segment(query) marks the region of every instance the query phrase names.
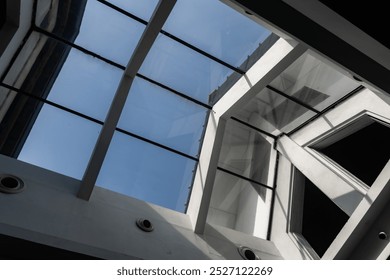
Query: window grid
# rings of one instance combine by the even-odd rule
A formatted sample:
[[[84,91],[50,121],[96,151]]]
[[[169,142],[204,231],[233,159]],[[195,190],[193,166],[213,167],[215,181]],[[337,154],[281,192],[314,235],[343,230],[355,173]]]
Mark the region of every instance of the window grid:
[[[88,55],[95,57],[120,69],[125,70],[124,66],[96,53],[74,43],[68,41],[58,36],[39,27],[35,26],[34,25],[33,30],[57,40],[79,50]],[[215,57],[169,33],[161,29],[160,33],[176,41],[182,45],[191,49],[204,56],[221,64],[242,75],[245,72],[236,67],[232,66],[218,58]],[[119,128],[114,129],[116,130],[149,143],[172,152],[196,161],[198,161],[197,157],[191,156],[148,139],[130,132]],[[147,81],[155,84],[163,88],[168,90],[172,93],[182,97],[206,108],[211,110],[211,106],[188,96],[153,80],[141,74],[137,73],[137,76]],[[55,103],[48,100],[38,98],[39,101],[49,104],[60,109],[82,117],[96,123],[103,124],[103,122],[81,113],[70,109]],[[100,0],[97,1],[104,4],[108,7],[117,11],[145,25],[147,24],[147,22],[130,13],[123,10],[110,3]],[[256,128],[249,124],[234,118],[232,118],[253,129]],[[307,105],[309,109],[319,114],[319,112]],[[300,102],[291,98],[293,102],[300,104]],[[258,129],[258,131],[264,134],[269,135],[265,132]],[[284,96],[283,92],[275,92],[278,94]],[[13,89],[22,94],[26,94],[15,89]],[[9,88],[9,85],[1,84],[5,86]],[[276,138],[273,134],[271,137]],[[35,96],[29,96],[35,98]]]

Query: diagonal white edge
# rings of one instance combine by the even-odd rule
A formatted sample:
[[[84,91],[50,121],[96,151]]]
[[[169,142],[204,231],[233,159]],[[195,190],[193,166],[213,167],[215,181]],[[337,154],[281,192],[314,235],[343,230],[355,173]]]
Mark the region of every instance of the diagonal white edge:
[[[103,127],[100,133],[82,180],[79,192],[78,197],[89,201],[91,195],[114,133],[126,100],[131,86],[136,74],[141,66],[164,24],[175,4],[177,0],[160,0],[149,22],[144,31],[142,36],[135,49],[133,54],[128,63],[118,87],[105,120]]]
[[[292,45],[284,39],[280,38],[247,72],[244,76],[240,78],[224,96],[215,104],[209,117],[204,139],[199,158],[199,162],[196,171],[187,213],[190,217],[196,233],[203,234],[205,228],[211,197],[212,190],[215,178],[226,120],[251,100],[261,90],[280,74],[292,63],[302,55],[308,49],[301,45]]]
[[[348,258],[358,245],[360,241],[372,226],[376,219],[386,206],[388,207],[390,200],[390,160],[389,160],[361,202],[351,216],[336,238],[325,253],[322,259],[343,259]],[[389,246],[382,251],[389,251]]]
[[[270,83],[297,59],[307,51],[306,47],[300,44],[294,46],[289,42],[281,38],[280,38],[239,80],[232,87],[214,106],[213,110],[218,117],[222,117],[228,119],[254,98],[262,89]]]
[[[363,194],[340,177],[316,158],[302,147],[285,135],[278,140],[277,150],[284,156],[303,174],[309,179],[330,199],[342,210],[349,216],[353,213],[363,198]]]

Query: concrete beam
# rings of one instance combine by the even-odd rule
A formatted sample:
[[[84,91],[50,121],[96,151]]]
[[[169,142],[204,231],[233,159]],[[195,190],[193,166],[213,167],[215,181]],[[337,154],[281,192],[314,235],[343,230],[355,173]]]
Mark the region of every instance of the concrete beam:
[[[227,229],[212,228],[200,236],[194,233],[191,222],[188,215],[149,203],[99,187],[94,190],[94,194],[88,202],[75,197],[80,181],[6,156],[0,155],[0,176],[4,174],[11,174],[20,178],[24,181],[26,187],[22,192],[15,194],[8,194],[0,192],[0,233],[30,241],[105,259],[139,259],[160,260],[235,259],[241,259],[237,249],[238,245],[251,247],[263,259],[281,259],[279,252],[271,241],[262,240],[258,238]],[[155,229],[151,232],[144,232],[137,227],[136,222],[139,218],[148,219],[153,225]]]
[[[217,116],[218,117],[229,118],[242,108],[249,102],[266,86],[282,73],[286,68],[303,54],[307,50],[304,46],[300,45],[295,46],[291,43],[283,39],[279,39],[247,72],[244,76],[240,78],[238,82],[214,105],[213,109]]]
[[[203,234],[205,227],[214,183],[216,174],[221,147],[226,124],[226,120],[216,117],[215,113],[211,112],[209,117],[202,148],[199,158],[199,160],[195,175],[189,206],[187,212],[191,219],[194,225],[194,231],[199,234]]]
[[[379,232],[383,231],[390,235],[390,225],[387,220],[390,214],[390,159],[384,168],[350,218],[326,252],[322,259],[377,259],[386,248],[389,247],[389,238],[382,240],[378,237]]]
[[[78,197],[88,201],[91,195],[114,133],[135,76],[142,64],[158,35],[175,4],[177,0],[160,0],[151,19],[145,29],[143,34],[128,63],[116,92],[95,147],[82,180]]]
[[[261,57],[247,72],[214,106],[209,118],[197,169],[194,182],[190,201],[187,213],[194,222],[195,232],[199,233],[203,233],[205,226],[218,162],[226,121],[232,115],[246,104],[260,91],[306,51],[306,48],[300,45],[295,46],[283,39],[279,39],[271,48],[268,52]]]
[[[302,147],[285,135],[278,140],[277,147],[278,151],[282,153],[294,166],[310,180],[342,210],[350,217],[362,199],[364,194],[359,191],[336,174],[320,161]]]

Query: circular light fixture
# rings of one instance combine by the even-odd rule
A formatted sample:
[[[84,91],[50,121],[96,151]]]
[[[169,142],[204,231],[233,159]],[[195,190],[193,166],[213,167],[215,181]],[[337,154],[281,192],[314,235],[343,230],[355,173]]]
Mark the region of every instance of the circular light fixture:
[[[258,260],[260,259],[251,248],[243,246],[239,246],[241,247],[238,247],[238,251],[242,258],[246,260]]]
[[[19,192],[23,191],[25,187],[25,182],[24,184],[23,180],[16,176],[8,174],[1,174],[0,177],[0,192],[11,194],[19,193]]]
[[[378,239],[385,240],[389,237],[388,236],[386,232],[379,232],[378,237],[380,238]]]
[[[141,218],[136,221],[136,225],[142,230],[146,232],[150,232],[154,230],[153,224],[152,224],[150,220],[146,219],[143,219]]]

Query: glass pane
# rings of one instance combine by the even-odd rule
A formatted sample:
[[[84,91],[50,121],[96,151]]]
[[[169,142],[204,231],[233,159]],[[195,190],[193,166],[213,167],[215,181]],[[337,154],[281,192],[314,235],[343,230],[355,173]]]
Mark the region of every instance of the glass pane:
[[[80,180],[83,175],[96,142],[98,136],[100,132],[101,126],[69,113],[58,109],[44,104],[24,144],[18,159]]]
[[[237,118],[258,128],[274,135],[278,135],[282,132],[287,133],[306,121],[315,115],[315,113],[300,105],[266,88],[265,88],[254,98],[237,114]]]
[[[157,5],[158,1],[159,0],[125,0],[127,1],[121,0],[110,0],[106,1],[109,2],[124,10],[125,10],[134,15],[143,19],[144,20],[149,21]]]
[[[213,188],[207,222],[232,229],[266,239],[267,234],[269,217],[272,194],[272,190],[260,186],[221,171],[217,171],[216,177]]]
[[[119,83],[122,75],[122,70],[93,57],[76,50],[72,49],[69,54],[57,77],[49,94],[48,99],[54,102],[75,110],[97,119],[104,120]]]
[[[100,120],[104,120],[122,75],[122,70],[55,40],[51,39],[46,36],[35,33],[32,37],[37,38],[28,40],[21,54],[7,76],[5,82],[18,88],[24,91],[49,100],[89,116]],[[26,56],[33,50],[35,55]],[[29,65],[21,69],[19,65]]]
[[[234,66],[240,67],[244,60],[272,33],[255,22],[239,13],[220,1],[216,0],[200,0],[194,1],[182,0],[178,0],[170,16],[164,26],[163,29],[191,44]]]
[[[126,65],[134,50],[143,32],[145,25],[134,20],[95,0],[82,1],[76,0],[71,1],[59,1],[58,5],[58,9],[55,9],[56,5],[51,6],[53,10],[49,10],[41,24],[40,27],[61,37],[67,40],[83,47],[100,55],[123,65]]]
[[[112,141],[97,182],[98,185],[117,192],[181,212],[185,211],[187,201],[193,178],[193,171],[196,165],[196,162],[160,148],[118,132],[116,132]]]
[[[223,168],[266,185],[273,185],[269,180],[268,175],[269,171],[270,155],[273,143],[273,139],[243,125],[233,120],[229,120],[226,126],[221,149],[218,165]]]
[[[122,114],[118,126],[123,129],[160,143],[190,155],[196,156],[198,152],[201,139],[207,114],[207,109],[192,102],[182,98],[162,88],[142,79],[136,78],[133,83]]]
[[[329,106],[359,86],[357,82],[341,73],[308,53],[306,53],[290,66],[277,78],[269,85],[271,85],[287,94],[296,98],[320,111]]]
[[[152,79],[205,103],[208,103],[208,97],[210,93],[223,83],[233,71],[186,47],[167,37],[160,34],[145,60],[139,72]]]

